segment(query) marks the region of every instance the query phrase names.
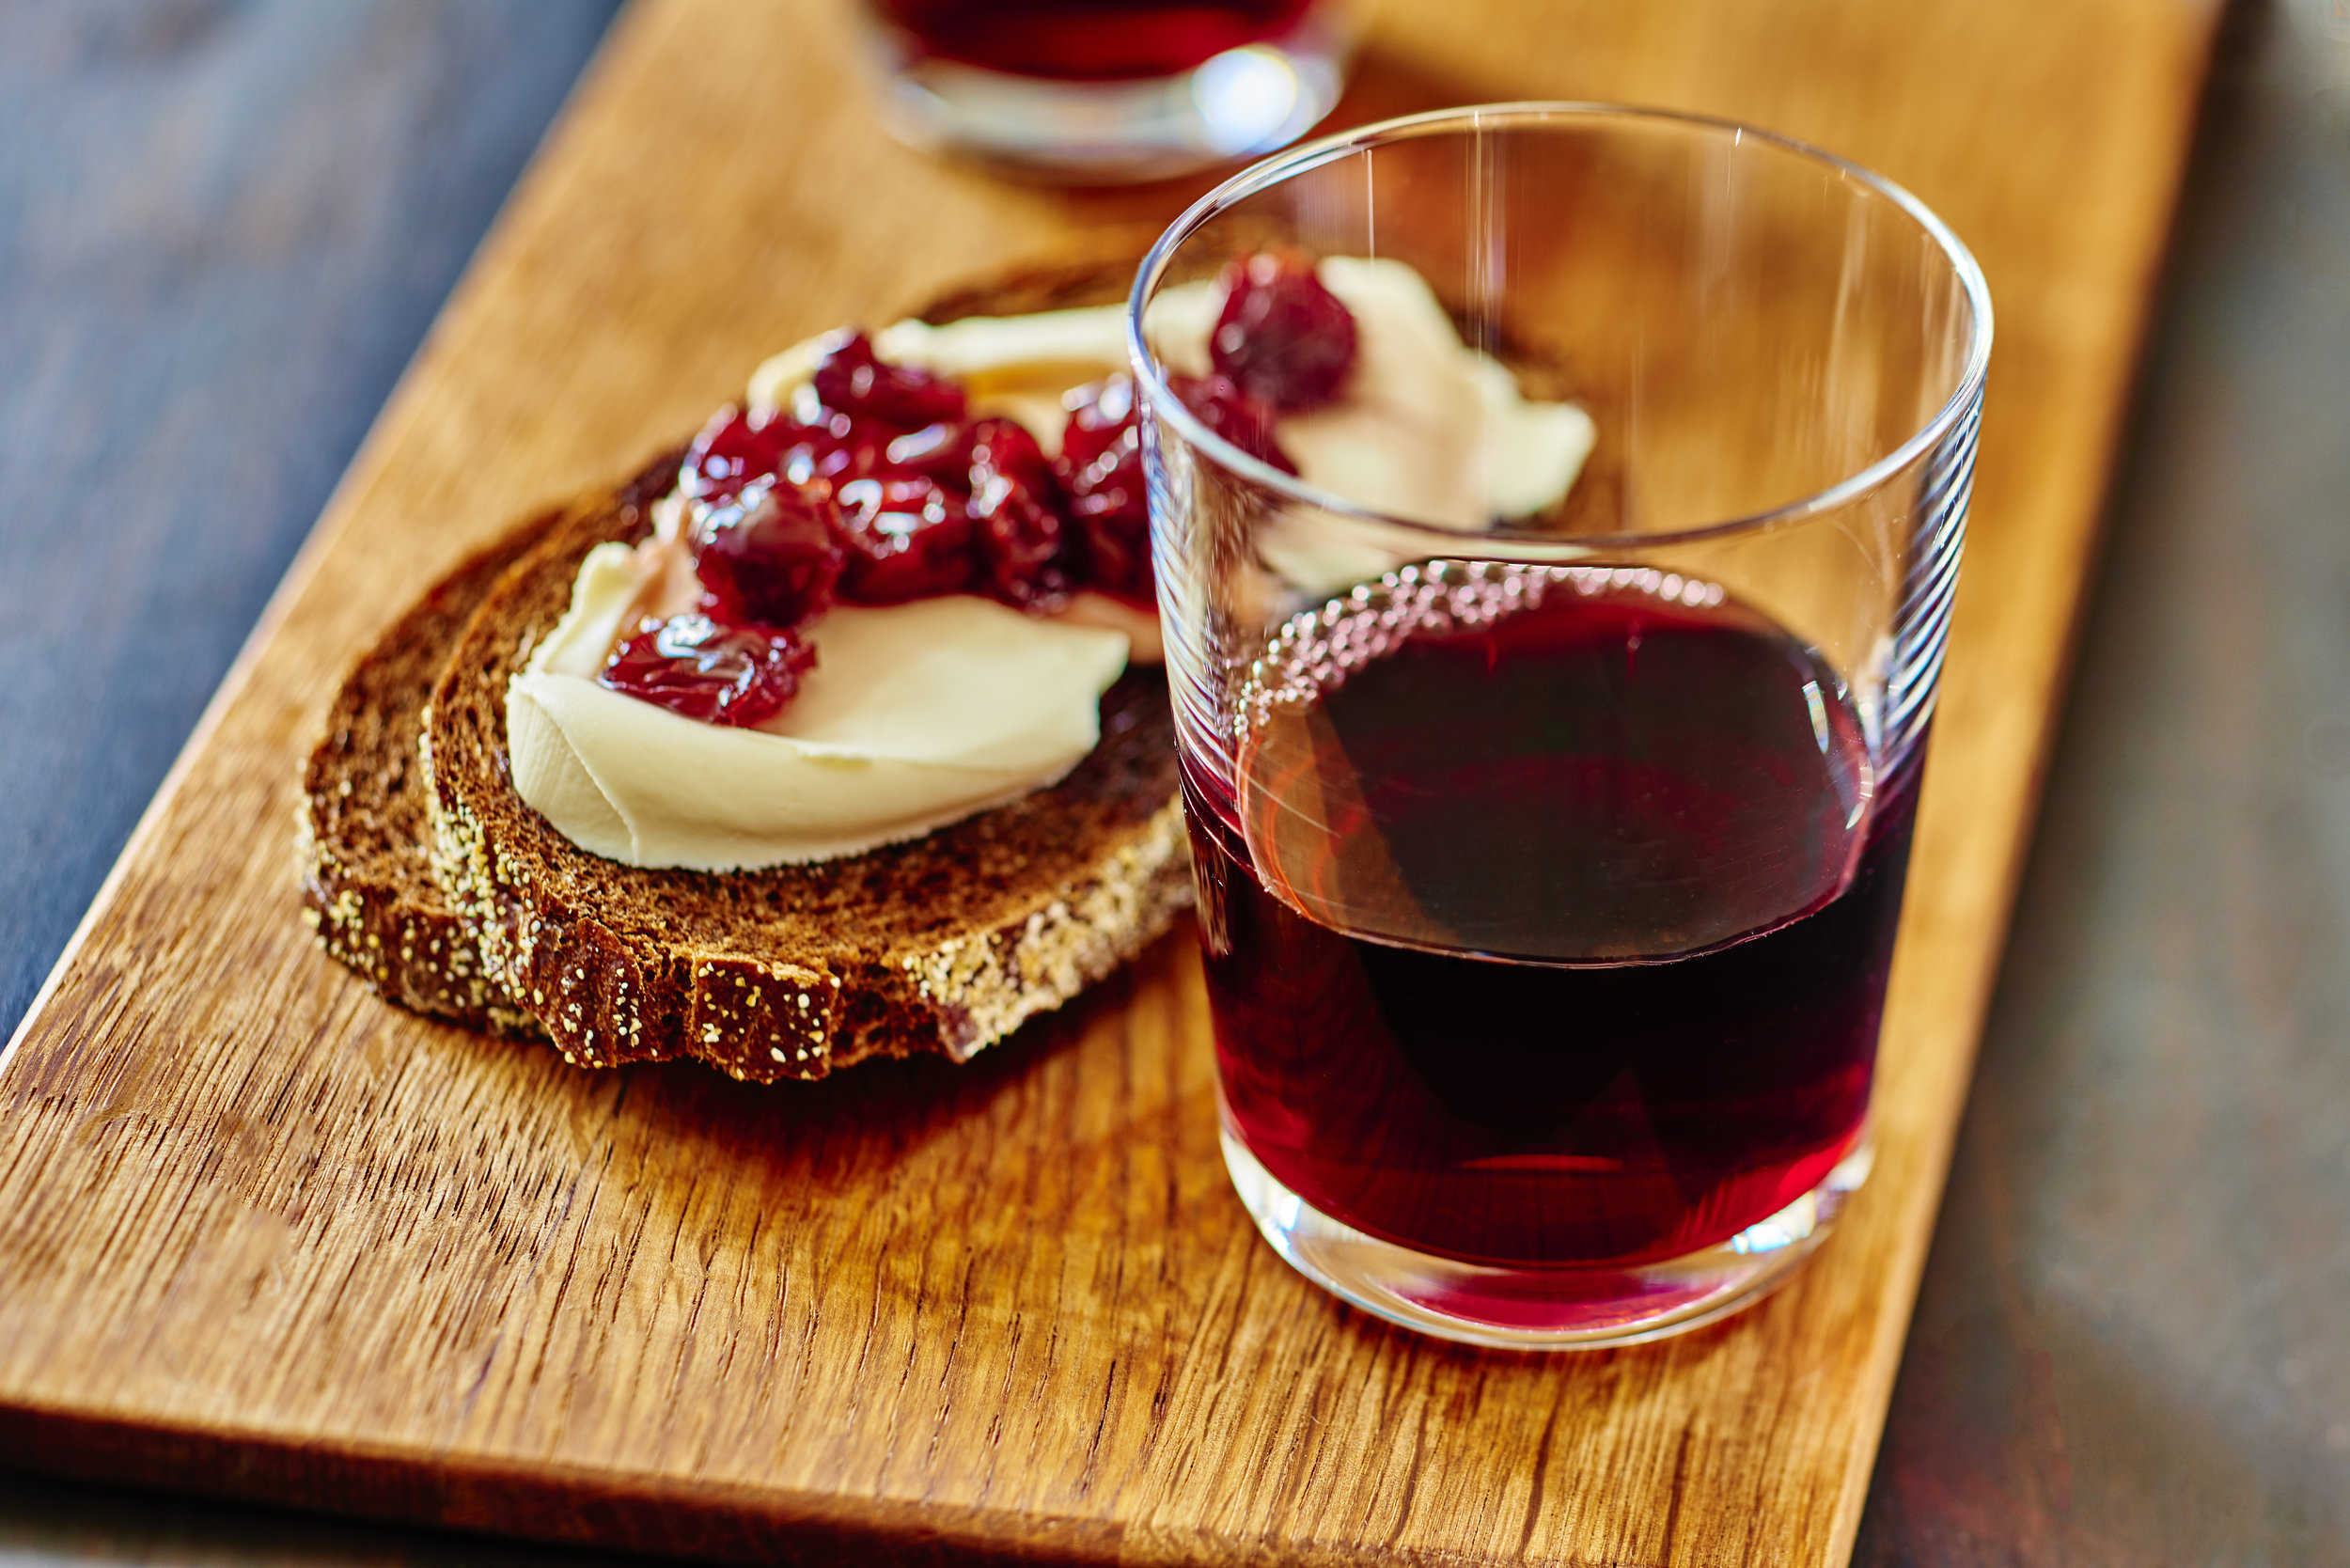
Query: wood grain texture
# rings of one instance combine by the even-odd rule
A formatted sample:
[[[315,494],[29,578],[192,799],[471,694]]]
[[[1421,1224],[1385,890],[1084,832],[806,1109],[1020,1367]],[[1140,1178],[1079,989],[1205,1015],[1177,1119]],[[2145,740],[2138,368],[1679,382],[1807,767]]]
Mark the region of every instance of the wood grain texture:
[[[2174,270],[2075,691],[1856,1556],[1873,1568],[2258,1562],[2350,1568],[2350,7],[2286,2],[2234,8],[2182,220]]]
[[[747,1559],[987,1556],[1067,1560],[1836,1562],[1847,1555],[1990,980],[2214,17],[2207,4],[1926,5],[1495,6],[1473,32],[1435,0],[1384,8],[1355,113],[1533,95],[1637,99],[1748,117],[1880,166],[1946,213],[1985,261],[2001,319],[1966,581],[1885,1042],[1879,1172],[1834,1242],[1794,1286],[1735,1325],[1636,1352],[1551,1360],[1472,1353],[1390,1331],[1320,1296],[1255,1240],[1216,1161],[1201,1002],[1189,948],[1169,943],[1087,1004],[968,1069],[882,1065],[805,1091],[751,1091],[684,1067],[597,1076],[387,1011],[308,947],[286,867],[295,765],[343,662],[437,570],[511,514],[692,427],[766,348],[849,316],[872,316],[1089,226],[1170,214],[1179,190],[1089,196],[1010,190],[880,144],[842,69],[837,9],[672,0],[634,10],[431,339],[0,1072],[0,1447],[10,1462],[464,1525]]]

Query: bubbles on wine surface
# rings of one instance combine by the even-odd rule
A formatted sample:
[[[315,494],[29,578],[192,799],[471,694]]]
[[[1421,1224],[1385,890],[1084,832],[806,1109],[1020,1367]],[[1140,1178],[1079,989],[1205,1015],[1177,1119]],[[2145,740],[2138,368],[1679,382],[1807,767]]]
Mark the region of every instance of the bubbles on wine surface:
[[[1716,584],[1645,568],[1434,561],[1402,569],[1289,620],[1251,667],[1239,706],[1240,816],[1251,860],[1268,890],[1308,917],[1349,934],[1399,945],[1542,963],[1619,965],[1675,959],[1747,939],[1820,907],[1848,885],[1865,840],[1873,784],[1862,723],[1827,662]]]

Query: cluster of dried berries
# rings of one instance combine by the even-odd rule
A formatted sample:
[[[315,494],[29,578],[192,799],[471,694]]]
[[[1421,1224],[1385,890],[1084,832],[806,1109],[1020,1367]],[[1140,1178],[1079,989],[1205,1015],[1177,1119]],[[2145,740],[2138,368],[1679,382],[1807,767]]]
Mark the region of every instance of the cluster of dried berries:
[[[605,685],[710,723],[756,726],[788,703],[815,656],[803,629],[833,603],[877,606],[956,592],[982,593],[1021,609],[1048,613],[1083,587],[1149,608],[1154,604],[1137,403],[1132,380],[1120,374],[1072,393],[1059,457],[1048,461],[1026,429],[1006,417],[970,417],[964,390],[949,377],[880,360],[862,333],[838,334],[790,406],[759,423],[729,407],[693,443],[679,479],[704,597],[697,613],[649,623],[619,647],[600,678]],[[1211,349],[1213,375],[1173,380],[1175,394],[1214,432],[1270,465],[1296,472],[1274,439],[1275,417],[1335,398],[1355,358],[1355,322],[1303,261],[1266,254],[1234,264]]]

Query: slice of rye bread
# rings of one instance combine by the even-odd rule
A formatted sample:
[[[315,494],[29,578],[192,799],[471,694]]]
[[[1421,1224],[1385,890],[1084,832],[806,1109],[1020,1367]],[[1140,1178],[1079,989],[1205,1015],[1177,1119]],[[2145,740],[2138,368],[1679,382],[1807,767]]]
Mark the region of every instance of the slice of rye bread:
[[[415,1011],[519,1039],[540,1035],[537,1023],[482,969],[478,951],[431,871],[429,819],[419,757],[424,707],[456,637],[502,575],[529,554],[566,510],[610,505],[608,494],[528,518],[462,559],[388,628],[351,669],[330,708],[322,735],[306,765],[295,850],[306,916],[329,954],[352,969],[384,997]],[[647,467],[619,493],[640,506],[673,482],[680,453],[671,451]]]
[[[476,949],[430,870],[429,827],[416,759],[423,709],[450,644],[500,574],[539,542],[556,512],[532,517],[463,560],[400,618],[357,663],[337,696],[322,738],[306,765],[296,850],[306,916],[329,953],[351,967],[388,1000],[476,1027],[525,1038],[541,1035],[537,1024],[483,968]],[[1026,268],[938,300],[922,315],[936,321],[984,311],[1010,313],[1101,300],[1122,284],[1127,256],[1149,241],[1140,233],[1110,236],[1088,257]],[[672,483],[679,453],[657,459],[627,487],[641,502]],[[608,494],[575,504],[605,506]]]
[[[435,873],[478,949],[484,975],[535,1018],[568,1060],[589,1066],[691,1056],[750,1081],[817,1077],[868,1056],[937,1052],[961,1061],[1041,1011],[1060,1006],[1167,930],[1193,896],[1166,680],[1155,666],[1128,671],[1102,698],[1102,743],[1058,785],[907,842],[818,865],[727,873],[628,868],[567,841],[513,792],[503,715],[508,680],[566,609],[580,560],[598,542],[644,537],[650,497],[640,494],[558,516],[537,549],[494,588],[452,649],[432,694],[424,746]],[[1034,268],[939,303],[926,319],[1036,310],[1113,297],[1121,279],[1091,265]]]
[[[431,873],[429,824],[417,760],[422,711],[451,644],[500,575],[540,541],[557,510],[528,518],[462,561],[390,627],[352,667],[330,710],[323,737],[307,761],[297,834],[297,862],[306,917],[329,952],[393,1002],[470,1027],[520,1037],[540,1036],[537,1022],[483,969],[476,949]],[[940,298],[920,314],[934,322],[979,313],[1010,314],[1113,299],[1149,234],[1110,231],[1077,258],[1025,267]],[[672,484],[681,452],[659,457],[623,488],[641,503]],[[604,506],[610,496],[597,494],[574,506]]]

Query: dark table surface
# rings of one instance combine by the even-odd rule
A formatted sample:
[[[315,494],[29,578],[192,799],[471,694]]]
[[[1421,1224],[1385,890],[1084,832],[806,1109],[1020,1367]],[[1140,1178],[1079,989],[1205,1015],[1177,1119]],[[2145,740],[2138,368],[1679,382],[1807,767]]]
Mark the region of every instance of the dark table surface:
[[[2350,0],[2245,0],[2231,11],[2109,523],[2109,544],[1989,1031],[1862,1529],[1860,1564],[2350,1564]],[[612,0],[17,0],[0,7],[0,1031],[20,1017],[610,16]],[[0,1568],[101,1562],[427,1563],[578,1561],[581,1555],[0,1475]]]

